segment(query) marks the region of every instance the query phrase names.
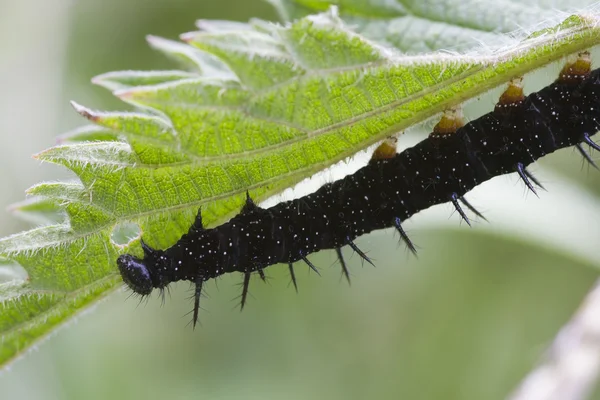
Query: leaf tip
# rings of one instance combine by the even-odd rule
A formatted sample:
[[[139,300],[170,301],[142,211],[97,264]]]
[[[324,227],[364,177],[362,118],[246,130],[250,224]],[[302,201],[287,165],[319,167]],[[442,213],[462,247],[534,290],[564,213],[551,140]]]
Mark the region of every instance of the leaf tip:
[[[105,84],[105,81],[108,75],[112,73],[105,73],[93,77],[92,79],[91,77],[91,83],[95,85],[102,86],[106,85]],[[72,102],[71,102],[72,104],[74,103]]]
[[[5,211],[12,214],[19,210],[19,203],[12,203],[5,207]],[[27,190],[26,193],[27,195]]]
[[[146,35],[145,39],[150,45],[154,47],[155,46],[163,39],[157,36],[153,35],[148,34],[150,35]]]
[[[31,157],[36,160],[40,161],[43,154],[46,150],[39,152],[32,155]]]
[[[189,43],[193,41],[197,37],[198,33],[199,32],[187,32],[182,34],[178,37],[184,42]]]
[[[70,103],[77,113],[78,113],[87,119],[93,122],[97,122],[99,120],[99,116],[96,114],[90,109],[85,107],[74,101],[71,101]]]
[[[135,97],[134,95],[134,91],[130,89],[120,89],[122,90],[117,90],[113,91],[113,95],[122,100],[126,101]]]

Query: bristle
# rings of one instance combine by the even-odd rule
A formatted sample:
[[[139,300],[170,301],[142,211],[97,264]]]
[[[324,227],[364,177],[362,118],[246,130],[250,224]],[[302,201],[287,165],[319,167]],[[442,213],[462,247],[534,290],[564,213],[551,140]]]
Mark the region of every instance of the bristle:
[[[533,185],[530,180],[531,175],[526,169],[522,163],[518,163],[516,167],[517,172],[529,190],[533,192],[535,195],[539,197]]]
[[[240,212],[240,214],[248,214],[260,208],[254,203],[254,202],[250,196],[248,191],[246,191],[246,199],[245,203]]]
[[[351,284],[349,272],[343,256],[341,248],[336,248],[336,253],[338,257],[338,259],[342,268],[342,272],[346,279],[349,285]]]
[[[358,247],[350,238],[347,238],[346,243],[363,259],[373,266],[375,266],[375,265],[365,253],[361,250]]]
[[[263,282],[266,282],[266,276],[264,270],[262,268],[258,268],[257,270],[260,277]]]
[[[526,175],[535,185],[544,190],[546,190],[544,186],[537,180],[533,174],[526,169],[524,168],[523,170]]]
[[[189,227],[188,234],[191,235],[196,235],[202,231],[204,230],[201,212],[201,208],[199,208],[194,222],[190,228]]]
[[[200,299],[202,290],[202,285],[204,281],[203,277],[199,275],[196,279],[195,285],[194,300],[193,318],[192,320],[194,330],[195,328],[198,320]]]
[[[320,274],[317,268],[309,261],[307,257],[301,254],[301,259],[315,272],[319,275],[321,275]]]
[[[453,193],[450,198],[450,200],[457,211],[463,220],[470,226],[471,226],[470,220],[468,218],[466,214],[462,209],[458,201],[458,195],[455,193]]]
[[[596,169],[599,169],[595,162],[594,161],[591,157],[589,153],[583,148],[581,144],[576,144],[575,146],[576,148],[583,157],[585,161],[587,161],[590,165]]]
[[[415,256],[417,255],[417,251],[414,245],[402,227],[400,218],[396,217],[393,222],[396,229],[399,233],[402,239],[405,243],[409,249]]]
[[[598,151],[600,151],[600,145],[599,145],[593,141],[588,133],[584,133],[583,136],[583,141],[595,150]]]
[[[291,281],[295,289],[296,293],[298,293],[298,288],[295,274],[294,270],[293,263],[289,262],[288,265],[289,270],[291,279]]]
[[[482,219],[486,221],[488,220],[474,207],[463,197],[460,197],[459,200],[472,212],[477,216]]]
[[[251,275],[251,273],[250,272],[246,272],[245,271],[244,276],[241,299],[241,305],[240,310],[243,310],[244,306],[245,306],[248,293],[249,283]]]
[[[140,238],[140,243],[145,255],[146,256],[148,257],[153,255],[155,252],[155,250],[151,247],[146,244],[144,240]]]

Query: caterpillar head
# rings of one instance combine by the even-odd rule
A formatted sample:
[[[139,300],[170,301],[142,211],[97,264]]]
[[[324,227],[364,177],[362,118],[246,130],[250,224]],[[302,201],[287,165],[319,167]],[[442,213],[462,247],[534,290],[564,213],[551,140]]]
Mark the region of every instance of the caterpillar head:
[[[142,296],[149,295],[154,288],[164,288],[168,282],[164,282],[159,271],[165,269],[166,259],[163,251],[153,249],[141,241],[141,244],[144,251],[144,258],[142,259],[129,254],[125,254],[118,257],[117,262],[120,273],[125,284],[134,292]]]

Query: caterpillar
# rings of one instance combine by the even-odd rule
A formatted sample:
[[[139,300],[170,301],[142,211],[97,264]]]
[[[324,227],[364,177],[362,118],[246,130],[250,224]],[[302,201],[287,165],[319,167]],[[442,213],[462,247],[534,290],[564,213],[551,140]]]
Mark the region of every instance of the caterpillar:
[[[134,292],[145,297],[155,289],[163,290],[172,282],[187,280],[195,285],[194,295],[193,326],[197,324],[200,299],[204,282],[230,272],[243,272],[241,307],[245,305],[251,274],[257,272],[264,281],[266,267],[280,263],[288,264],[292,282],[297,290],[293,264],[300,260],[318,272],[307,256],[323,249],[335,249],[344,275],[350,279],[341,248],[347,245],[368,262],[372,263],[368,256],[354,243],[354,239],[371,231],[394,227],[410,250],[416,254],[415,247],[403,229],[402,223],[413,215],[436,204],[451,202],[462,219],[471,225],[463,206],[479,217],[484,218],[463,196],[478,185],[494,177],[515,172],[534,194],[541,185],[526,167],[542,156],[573,145],[593,167],[597,167],[582,145],[586,144],[599,151],[600,146],[590,139],[600,127],[600,69],[591,70],[590,53],[582,53],[577,60],[564,66],[555,82],[544,88],[525,97],[519,81],[514,79],[502,95],[494,110],[466,124],[456,115],[445,114],[428,137],[413,147],[396,154],[394,146],[384,143],[375,151],[368,165],[341,180],[326,184],[312,194],[265,209],[256,205],[248,194],[239,214],[224,224],[211,229],[204,229],[200,209],[192,226],[172,247],[163,250],[151,248],[142,239],[143,259],[130,254],[119,255],[117,262],[123,281]]]

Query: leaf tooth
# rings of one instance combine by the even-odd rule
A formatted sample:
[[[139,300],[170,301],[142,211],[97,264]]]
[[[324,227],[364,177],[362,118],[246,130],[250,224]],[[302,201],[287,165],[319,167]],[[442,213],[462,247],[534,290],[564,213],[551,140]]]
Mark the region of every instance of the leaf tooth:
[[[228,65],[246,87],[256,90],[262,90],[303,75],[305,70],[290,54],[279,37],[263,32],[253,31],[234,31],[209,33],[196,31],[182,34],[181,39],[200,49],[212,54]]]
[[[32,186],[25,191],[28,196],[40,196],[79,201],[83,199],[89,201],[89,193],[86,192],[84,185],[79,181],[74,180],[70,181],[42,182]]]
[[[57,144],[61,144],[73,142],[105,141],[118,141],[118,134],[112,130],[101,126],[93,125],[85,125],[62,134],[57,137],[56,142]]]
[[[28,291],[26,287],[27,283],[25,279],[16,279],[16,276],[15,279],[5,282],[0,283],[0,304],[4,305],[5,302],[10,301],[15,301],[19,296],[27,295]]]
[[[51,224],[64,223],[65,221],[66,214],[64,210],[64,206],[60,200],[39,196],[31,197],[19,202],[11,204],[7,207],[7,211],[21,219],[36,225],[47,225]]]
[[[71,103],[77,112],[89,120],[97,124],[121,133],[147,137],[167,142],[174,142],[176,133],[170,121],[163,117],[148,114],[133,112],[106,112],[94,111],[73,101]]]
[[[188,157],[182,154],[177,132],[170,121],[166,117],[136,112],[105,112],[93,111],[74,102],[73,105],[78,112],[95,123],[109,129],[126,138],[133,151],[141,162],[145,164],[169,164],[189,161]],[[108,142],[95,142],[99,144]]]
[[[0,255],[13,260],[15,256],[26,254],[30,254],[43,248],[54,248],[64,244],[73,239],[73,233],[68,223],[62,224],[50,225],[36,228],[26,231],[14,234],[0,239]]]
[[[204,19],[200,19],[195,22],[196,27],[201,31],[213,33],[218,32],[245,31],[254,30],[253,26],[247,23],[237,21],[223,20]]]
[[[184,42],[189,44],[189,43],[193,42],[197,35],[201,33],[201,32],[196,31],[192,31],[190,32],[186,32],[179,35],[180,40],[181,40]]]
[[[182,43],[166,39],[158,36],[149,35],[145,37],[151,47],[178,61],[184,65],[187,69],[203,76],[220,77],[227,77],[230,79],[236,79],[236,75],[230,70],[228,66],[217,57],[209,53],[200,50],[187,44]]]
[[[75,111],[87,119],[93,122],[96,122],[99,118],[99,113],[95,112],[90,109],[85,107],[74,101],[70,102]]]
[[[182,108],[187,109],[198,109],[204,107],[242,107],[249,102],[249,93],[235,81],[200,77],[193,79],[185,79],[148,86],[131,87],[115,91],[113,94],[124,101],[148,107],[165,113],[169,118],[173,118],[169,110]]]
[[[114,71],[98,75],[91,79],[92,83],[112,91],[135,87],[152,85],[184,79],[199,77],[199,74],[177,70],[141,71],[123,70],[125,71]]]
[[[133,166],[137,163],[131,148],[128,144],[119,142],[91,142],[89,143],[83,143],[60,145],[45,150],[34,155],[33,158],[38,160],[60,164],[69,167],[76,165],[87,165],[92,164],[102,166]]]
[[[288,27],[279,30],[278,34],[285,42],[287,49],[302,66],[310,70],[320,70],[371,64],[389,59],[394,53],[391,49],[385,48],[348,29],[337,15],[329,12],[309,16],[295,22]]]

